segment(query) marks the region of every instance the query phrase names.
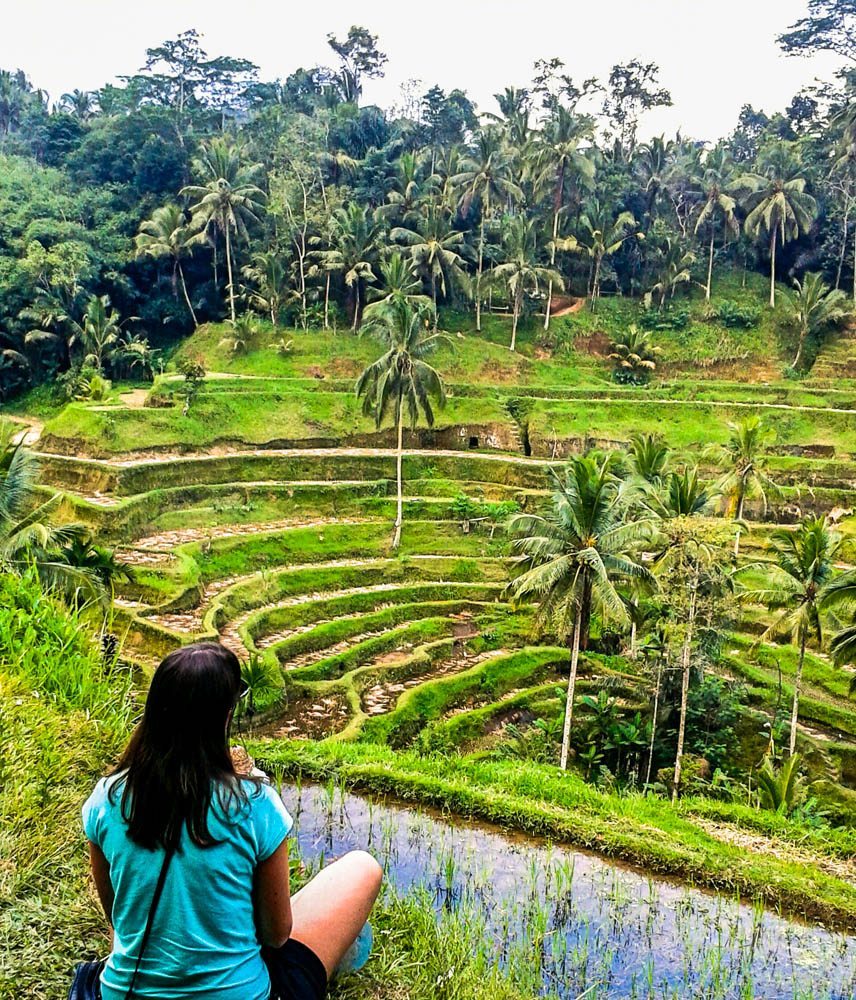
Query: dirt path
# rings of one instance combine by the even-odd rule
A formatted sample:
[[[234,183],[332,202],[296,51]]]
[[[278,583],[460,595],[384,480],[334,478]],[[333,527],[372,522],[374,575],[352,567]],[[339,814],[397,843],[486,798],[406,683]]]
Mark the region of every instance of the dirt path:
[[[856,889],[856,860],[832,857],[812,852],[787,841],[746,830],[727,823],[708,820],[697,816],[691,816],[692,822],[700,827],[716,839],[722,842],[739,847],[751,853],[767,855],[779,859],[786,858],[790,861],[816,866],[826,872],[849,883]]]
[[[5,420],[11,423],[21,425],[21,430],[13,434],[12,443],[31,447],[38,443],[44,429],[44,423],[36,418],[30,417],[22,418],[22,417],[5,414],[0,413],[0,421]]]

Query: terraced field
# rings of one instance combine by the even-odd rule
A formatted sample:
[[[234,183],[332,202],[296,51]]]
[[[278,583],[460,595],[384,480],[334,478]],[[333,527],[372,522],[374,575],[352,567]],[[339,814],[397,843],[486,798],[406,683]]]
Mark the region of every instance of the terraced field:
[[[483,748],[509,725],[560,714],[566,649],[541,644],[532,609],[507,603],[510,549],[503,529],[489,519],[461,514],[460,496],[477,501],[510,501],[522,510],[534,510],[548,494],[550,469],[582,447],[623,445],[634,430],[658,430],[678,452],[705,456],[703,446],[727,439],[727,421],[757,412],[776,430],[767,463],[781,488],[764,512],[761,503],[749,504],[754,530],[744,538],[741,560],[757,560],[774,523],[791,523],[803,513],[834,510],[847,539],[843,558],[856,562],[850,539],[856,482],[856,384],[845,380],[759,385],[711,380],[664,382],[648,390],[616,388],[588,367],[577,373],[587,384],[556,384],[569,368],[537,362],[491,357],[491,380],[452,387],[454,400],[434,429],[411,434],[404,457],[405,521],[400,552],[390,552],[395,460],[388,431],[377,434],[356,412],[346,379],[308,379],[301,370],[267,376],[227,372],[209,377],[188,418],[171,401],[179,382],[168,375],[150,392],[153,409],[119,396],[104,405],[72,404],[47,424],[40,442],[44,491],[63,491],[63,516],[89,524],[134,567],[134,580],[117,591],[115,617],[127,657],[148,668],[168,650],[192,638],[217,637],[254,664],[261,677],[252,727],[263,736],[373,740],[396,746]],[[801,739],[818,778],[853,786],[856,769],[856,714],[846,701],[847,677],[818,655],[811,661],[801,712]],[[746,681],[756,711],[766,711],[773,697],[788,697],[787,667],[779,690],[780,649],[755,648],[755,639],[769,619],[761,608],[746,607],[725,664],[729,673]],[[645,706],[645,682],[633,660],[591,652],[583,658],[581,692],[607,687],[627,710]],[[527,423],[511,418],[510,396],[531,399]],[[528,372],[534,384],[508,384]]]

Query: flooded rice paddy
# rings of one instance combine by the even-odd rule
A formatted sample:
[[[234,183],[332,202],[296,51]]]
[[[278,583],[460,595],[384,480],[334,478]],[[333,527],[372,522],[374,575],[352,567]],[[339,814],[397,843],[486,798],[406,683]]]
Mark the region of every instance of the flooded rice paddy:
[[[388,883],[401,894],[417,889],[428,894],[441,921],[452,916],[464,922],[487,958],[542,996],[571,1000],[616,998],[704,998],[708,1000],[797,1000],[851,1000],[856,994],[856,937],[791,921],[756,906],[654,878],[592,855],[472,823],[450,822],[439,814],[347,793],[332,785],[284,785],[283,798],[296,820],[296,834],[302,857],[317,864],[355,848],[369,848],[383,863]]]

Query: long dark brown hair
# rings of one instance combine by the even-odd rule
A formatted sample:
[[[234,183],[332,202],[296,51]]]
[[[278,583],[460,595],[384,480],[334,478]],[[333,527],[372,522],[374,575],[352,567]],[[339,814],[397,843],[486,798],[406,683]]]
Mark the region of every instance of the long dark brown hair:
[[[167,655],[154,673],[146,701],[144,713],[112,775],[118,777],[110,791],[117,794],[122,787],[122,811],[132,841],[146,848],[178,848],[184,825],[193,843],[203,847],[216,843],[209,830],[208,815],[215,793],[224,812],[237,800],[244,800],[247,793],[236,773],[229,750],[229,726],[242,683],[239,661],[233,652],[215,641],[190,644]]]

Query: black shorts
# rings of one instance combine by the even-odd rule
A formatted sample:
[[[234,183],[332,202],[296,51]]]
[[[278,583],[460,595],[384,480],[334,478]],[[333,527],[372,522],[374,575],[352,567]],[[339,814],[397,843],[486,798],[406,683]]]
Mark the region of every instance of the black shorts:
[[[271,991],[271,1000],[321,1000],[325,997],[327,989],[327,979],[325,967],[316,954],[307,945],[290,938],[281,948],[263,947],[261,953],[269,971],[272,986]]]

